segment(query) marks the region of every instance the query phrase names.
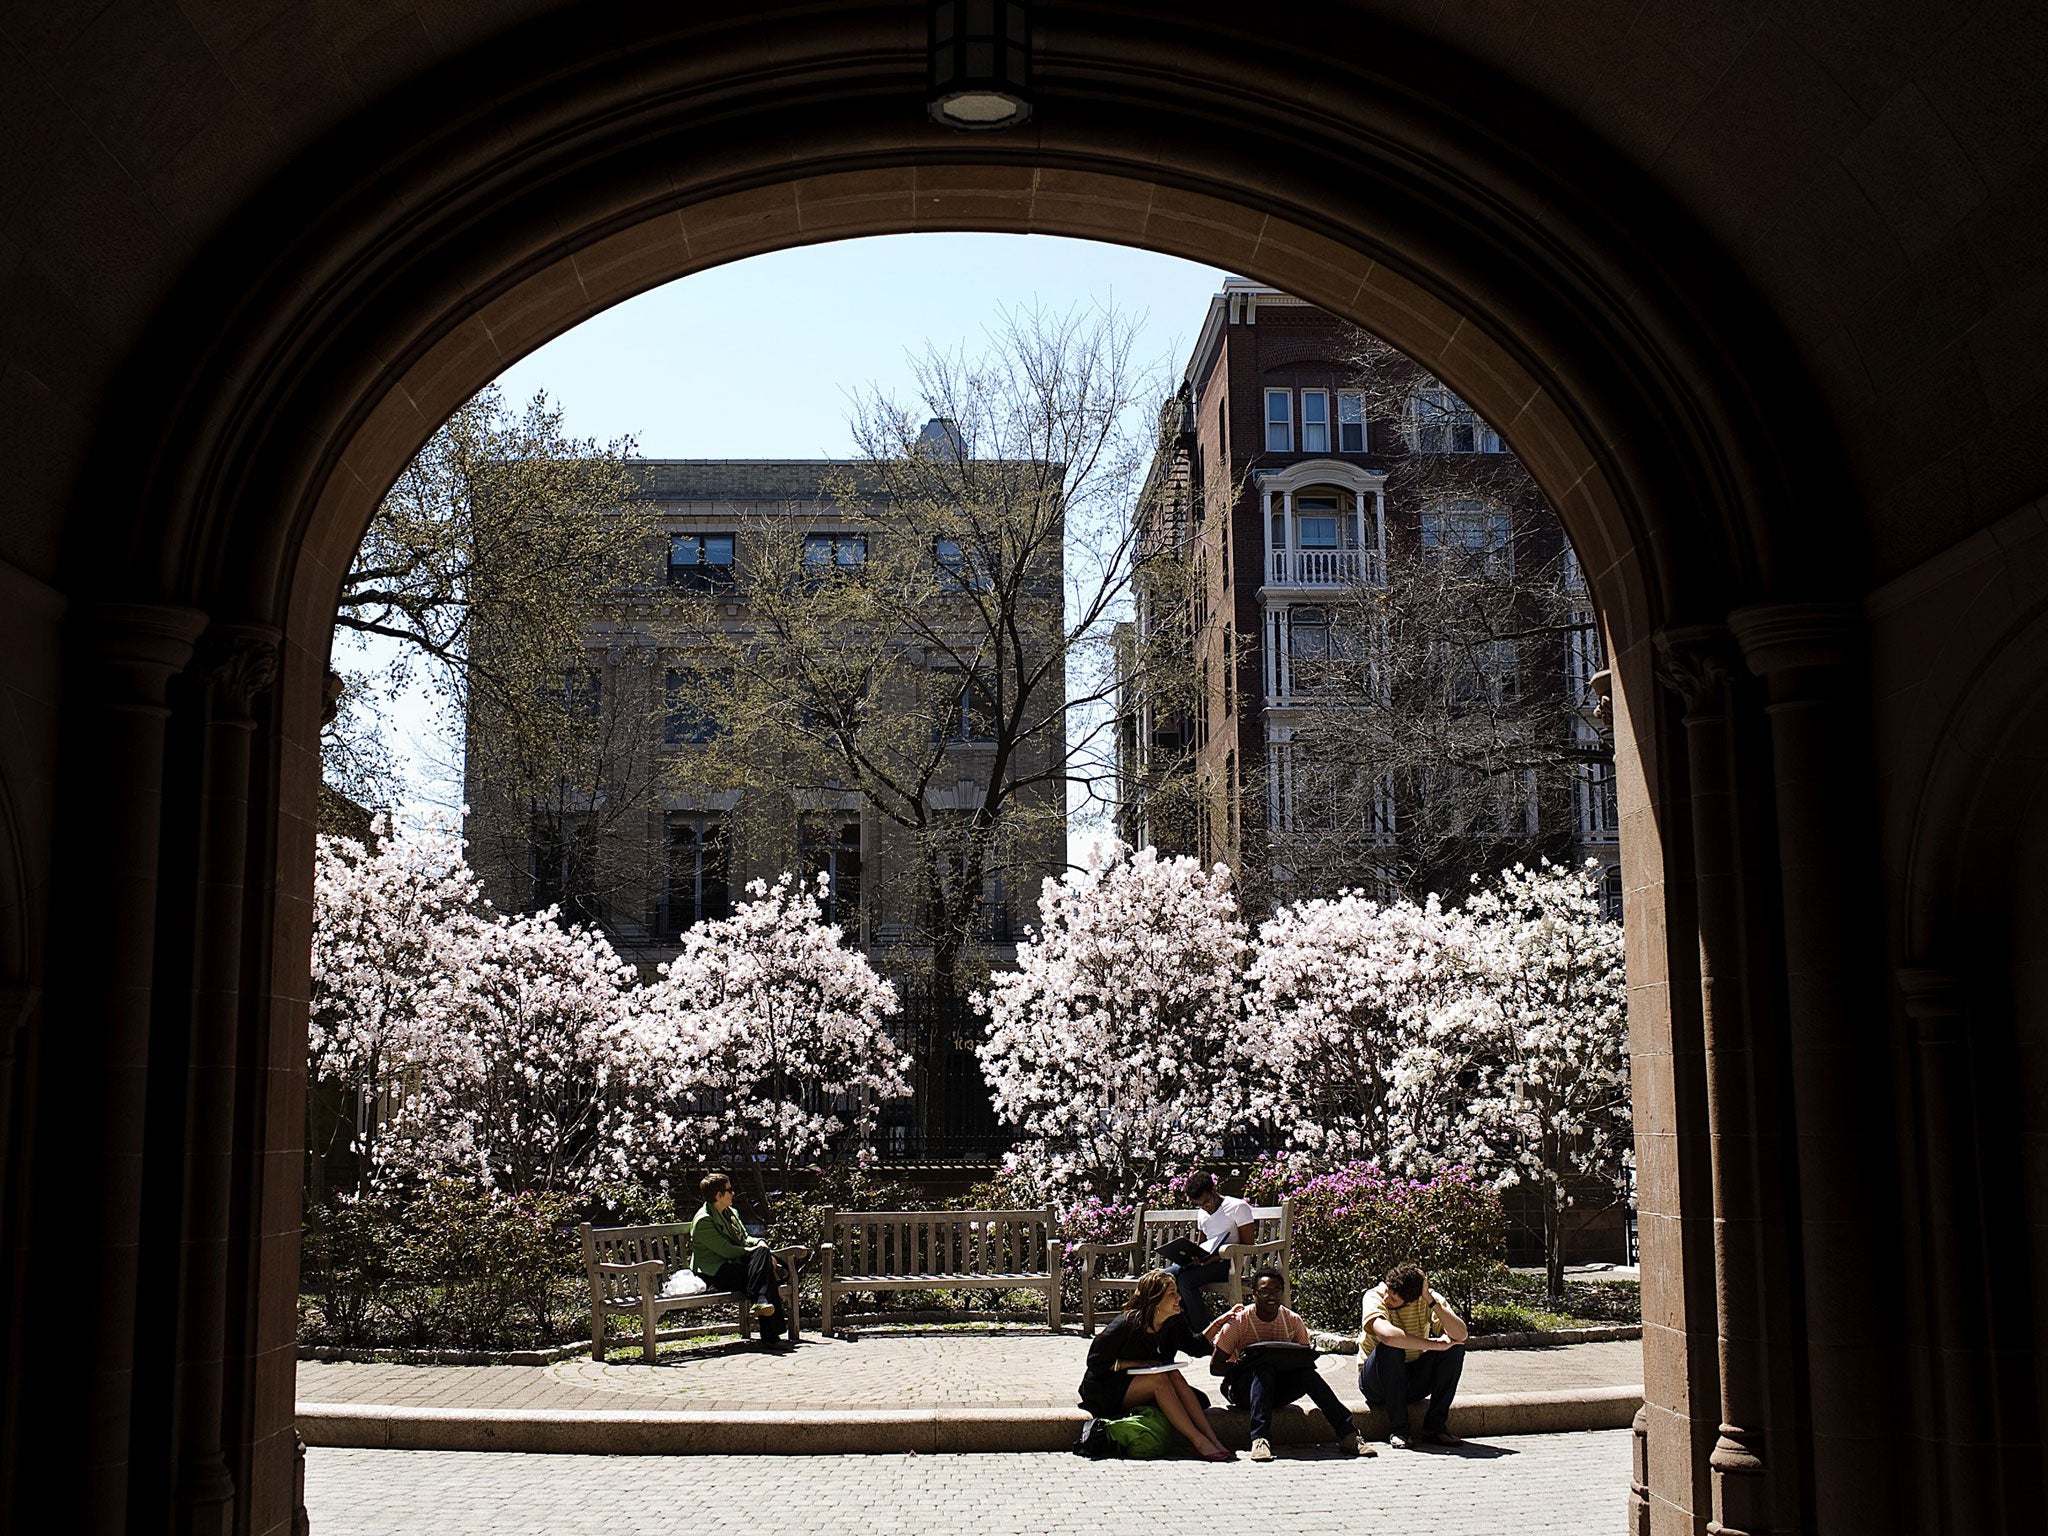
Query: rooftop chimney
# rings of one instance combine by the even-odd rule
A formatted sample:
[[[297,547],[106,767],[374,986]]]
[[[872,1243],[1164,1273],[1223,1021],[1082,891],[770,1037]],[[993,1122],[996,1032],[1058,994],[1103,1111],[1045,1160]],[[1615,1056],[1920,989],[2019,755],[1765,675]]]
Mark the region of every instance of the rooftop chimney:
[[[964,456],[962,440],[955,422],[951,418],[935,417],[928,420],[918,435],[916,449],[935,458],[957,460]]]

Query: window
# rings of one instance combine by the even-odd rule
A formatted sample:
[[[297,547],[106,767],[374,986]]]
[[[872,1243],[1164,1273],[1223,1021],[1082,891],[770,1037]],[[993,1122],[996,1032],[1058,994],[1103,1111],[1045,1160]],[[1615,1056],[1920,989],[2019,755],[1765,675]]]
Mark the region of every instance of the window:
[[[1440,384],[1416,391],[1409,403],[1409,440],[1411,448],[1418,452],[1445,453],[1501,452],[1504,448],[1497,434],[1461,399]]]
[[[1328,614],[1323,608],[1295,608],[1290,614],[1289,639],[1290,654],[1297,665],[1304,663],[1318,664],[1329,658],[1331,632]]]
[[[666,675],[664,740],[667,745],[702,744],[715,740],[721,728],[716,708],[717,696],[725,679],[719,674],[708,674],[692,669],[669,669]]]
[[[1423,548],[1460,561],[1469,574],[1496,577],[1512,576],[1514,566],[1511,518],[1505,509],[1491,508],[1478,501],[1460,500],[1423,510],[1421,530]]]
[[[1281,389],[1265,391],[1266,427],[1265,447],[1268,452],[1291,452],[1293,447],[1291,391]]]
[[[981,941],[1006,942],[1011,936],[1000,866],[1000,852],[992,829],[985,826],[977,834],[972,811],[944,810],[936,812],[931,830],[937,875],[944,895],[943,905],[933,902],[928,911],[928,925],[935,933],[947,923],[949,908],[955,921],[963,920],[968,933]],[[978,861],[981,865],[980,888],[971,911],[967,910],[966,874],[977,836],[981,843]]]
[[[1326,453],[1330,450],[1329,392],[1319,390],[1302,391],[1302,451],[1313,453]]]
[[[1336,549],[1339,544],[1339,520],[1333,506],[1326,511],[1319,504],[1305,501],[1299,503],[1298,522],[1299,545],[1303,550],[1324,549]]]
[[[1503,640],[1468,645],[1434,641],[1432,661],[1440,676],[1444,700],[1455,714],[1510,707],[1520,700],[1518,652],[1513,641]]]
[[[992,585],[991,578],[974,563],[957,540],[941,537],[934,540],[934,557],[941,576],[940,587],[950,591],[987,591]]]
[[[859,818],[843,811],[805,813],[799,820],[799,861],[814,882],[819,873],[829,877],[824,903],[826,921],[838,924],[858,941],[862,859]]]
[[[530,908],[533,912],[557,906],[566,922],[594,924],[602,920],[597,895],[595,830],[580,816],[553,820],[536,820],[532,830],[529,845]]]
[[[938,671],[934,684],[940,691],[943,709],[942,726],[947,741],[956,744],[992,743],[996,736],[996,708],[992,693],[982,681],[964,672],[949,669]]]
[[[1341,392],[1338,397],[1338,451],[1346,453],[1363,453],[1367,451],[1367,433],[1363,394],[1359,392]]]
[[[666,877],[660,927],[663,934],[673,939],[695,924],[728,917],[731,912],[731,837],[723,817],[684,813],[667,815],[665,823]]]
[[[832,570],[849,571],[864,565],[867,555],[867,539],[865,535],[842,533],[806,534],[803,552],[804,565],[815,574],[822,575]]]
[[[564,672],[558,695],[566,715],[573,720],[594,721],[599,718],[602,707],[602,672],[594,668],[571,668]]]
[[[709,590],[730,585],[733,579],[735,558],[735,535],[731,533],[689,533],[671,533],[668,566],[668,584],[673,587],[695,590]]]

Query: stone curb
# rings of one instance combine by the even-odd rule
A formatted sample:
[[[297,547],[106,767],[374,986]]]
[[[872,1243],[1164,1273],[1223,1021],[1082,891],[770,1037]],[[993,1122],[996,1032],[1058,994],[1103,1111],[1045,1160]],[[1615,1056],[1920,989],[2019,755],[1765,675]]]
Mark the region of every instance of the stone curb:
[[[1641,1324],[1597,1324],[1575,1329],[1541,1330],[1470,1336],[1465,1347],[1471,1351],[1535,1348],[1599,1342],[1640,1340],[1642,1333]],[[1312,1343],[1323,1353],[1354,1355],[1358,1352],[1357,1336],[1338,1334],[1318,1330],[1312,1332]]]
[[[578,1410],[410,1408],[376,1405],[300,1403],[297,1408],[297,1430],[310,1447],[617,1455],[806,1455],[1063,1451],[1071,1448],[1086,1417],[1079,1409],[961,1407],[930,1410],[661,1412]],[[1454,1406],[1449,1429],[1465,1438],[1627,1428],[1643,1402],[1642,1388],[1634,1385],[1570,1392],[1473,1395]],[[1275,1418],[1275,1438],[1285,1443],[1315,1442],[1329,1438],[1319,1412],[1289,1408]],[[1225,1442],[1246,1446],[1249,1427],[1244,1413],[1214,1408],[1211,1417]],[[1385,1415],[1373,1411],[1363,1419],[1367,1435],[1385,1435]]]

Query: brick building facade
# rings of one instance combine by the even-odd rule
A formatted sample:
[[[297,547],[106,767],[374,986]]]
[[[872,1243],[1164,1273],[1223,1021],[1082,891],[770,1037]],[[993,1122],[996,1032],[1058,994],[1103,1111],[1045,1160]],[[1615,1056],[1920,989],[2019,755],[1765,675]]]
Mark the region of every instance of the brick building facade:
[[[1530,854],[1602,864],[1618,907],[1619,864],[1611,748],[1597,708],[1603,665],[1591,598],[1557,516],[1490,426],[1409,360],[1313,304],[1236,277],[1214,296],[1166,421],[1148,498],[1151,548],[1177,547],[1188,566],[1167,604],[1141,600],[1139,626],[1182,625],[1189,676],[1172,706],[1140,683],[1123,700],[1121,835],[1233,864],[1254,904],[1351,886],[1444,888],[1472,870]],[[1401,721],[1402,688],[1426,673],[1500,717],[1502,738],[1544,729],[1558,738],[1473,801],[1485,811],[1453,848],[1420,846],[1426,788],[1410,763],[1337,794],[1318,760],[1344,710],[1377,708]],[[1414,604],[1390,627],[1385,599],[1410,595],[1429,562],[1459,561],[1505,609],[1488,653],[1462,681],[1453,668],[1419,668],[1400,648],[1447,643],[1415,630]]]

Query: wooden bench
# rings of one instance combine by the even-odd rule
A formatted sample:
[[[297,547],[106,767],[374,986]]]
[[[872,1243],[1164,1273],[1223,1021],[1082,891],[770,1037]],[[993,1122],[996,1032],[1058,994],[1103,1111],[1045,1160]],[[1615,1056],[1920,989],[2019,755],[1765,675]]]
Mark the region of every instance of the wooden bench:
[[[1071,1253],[1082,1265],[1081,1286],[1084,1331],[1091,1336],[1095,1332],[1096,1291],[1128,1292],[1145,1273],[1166,1266],[1157,1256],[1160,1248],[1183,1236],[1199,1236],[1196,1225],[1204,1213],[1194,1209],[1151,1210],[1140,1204],[1135,1215],[1132,1239],[1123,1242],[1076,1244]],[[1269,1264],[1287,1273],[1290,1260],[1291,1204],[1252,1207],[1257,1222],[1254,1242],[1225,1244],[1218,1253],[1232,1261],[1227,1277],[1204,1288],[1205,1293],[1221,1291],[1232,1307],[1244,1302],[1247,1278],[1255,1269]],[[1104,1274],[1099,1267],[1105,1258],[1122,1256],[1128,1272]]]
[[[1049,1209],[892,1212],[824,1212],[819,1264],[822,1293],[821,1330],[830,1333],[837,1299],[848,1292],[895,1290],[1028,1289],[1046,1293],[1049,1328],[1059,1329],[1062,1256],[1054,1213]]]
[[[636,1313],[640,1316],[643,1357],[650,1365],[657,1360],[657,1321],[667,1314],[723,1306],[737,1306],[741,1338],[750,1337],[753,1323],[750,1298],[733,1292],[711,1291],[675,1296],[661,1294],[669,1275],[689,1265],[690,1227],[688,1223],[598,1229],[585,1222],[579,1228],[591,1302],[592,1358],[601,1362],[606,1356],[608,1315],[615,1313]],[[808,1249],[790,1246],[773,1250],[783,1267],[782,1300],[790,1340],[798,1339],[798,1275]]]

